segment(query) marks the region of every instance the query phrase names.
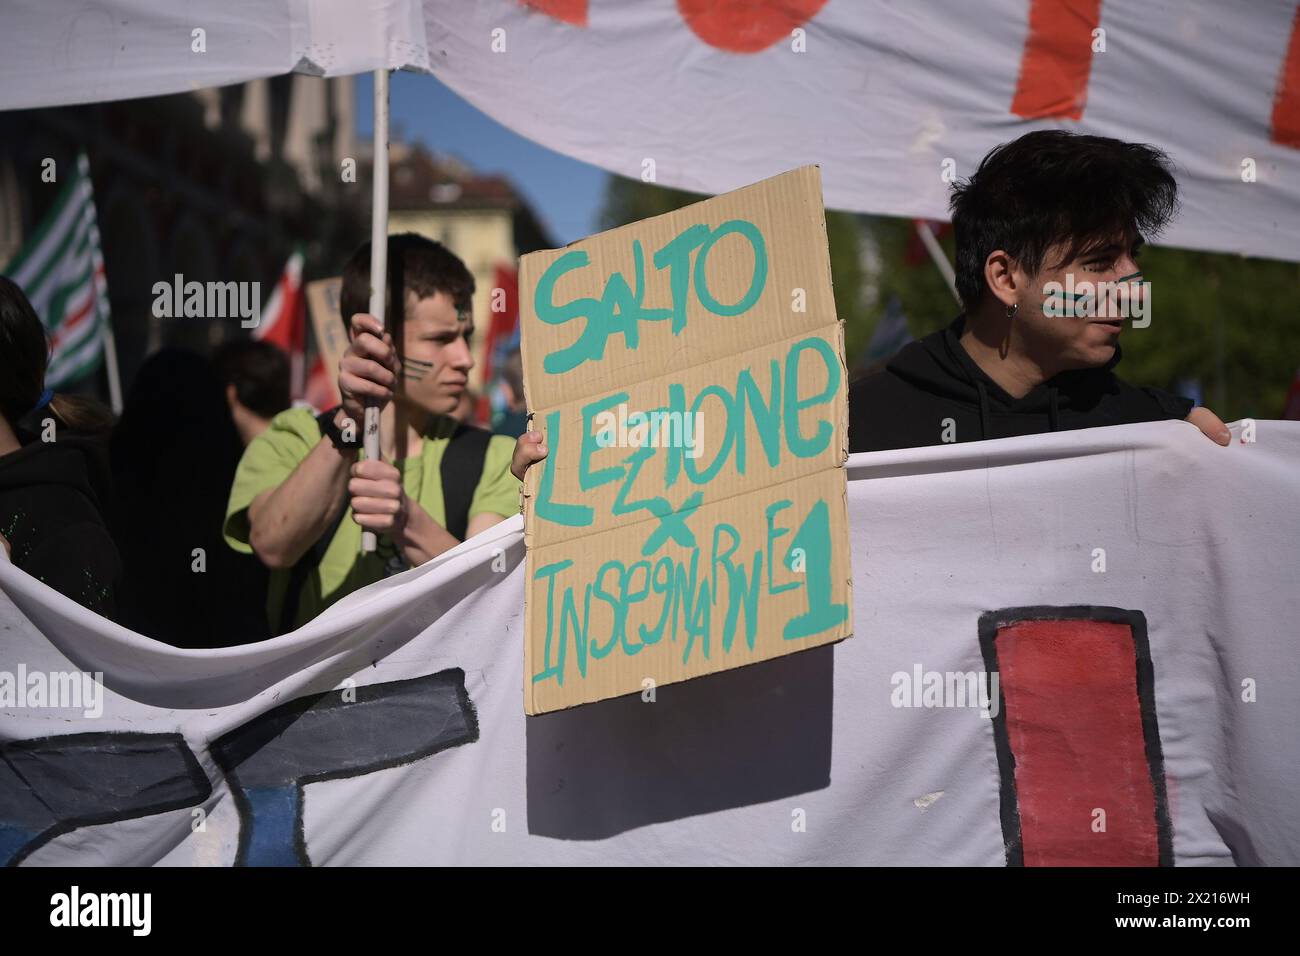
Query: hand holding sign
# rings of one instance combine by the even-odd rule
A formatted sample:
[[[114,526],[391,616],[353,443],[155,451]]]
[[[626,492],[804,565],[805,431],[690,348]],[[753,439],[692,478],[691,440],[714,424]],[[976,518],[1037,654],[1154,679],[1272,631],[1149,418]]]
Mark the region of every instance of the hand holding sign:
[[[527,470],[532,465],[543,460],[547,454],[547,447],[543,436],[539,432],[529,431],[517,438],[515,450],[512,457],[511,470],[517,479],[524,481]]]

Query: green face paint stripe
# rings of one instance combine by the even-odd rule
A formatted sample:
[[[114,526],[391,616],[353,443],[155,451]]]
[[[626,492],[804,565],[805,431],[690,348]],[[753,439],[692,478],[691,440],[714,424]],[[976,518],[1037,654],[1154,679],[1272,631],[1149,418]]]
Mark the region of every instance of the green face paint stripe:
[[[414,359],[403,358],[402,362],[402,366],[407,378],[414,381],[420,381],[434,367],[433,363],[429,363]]]

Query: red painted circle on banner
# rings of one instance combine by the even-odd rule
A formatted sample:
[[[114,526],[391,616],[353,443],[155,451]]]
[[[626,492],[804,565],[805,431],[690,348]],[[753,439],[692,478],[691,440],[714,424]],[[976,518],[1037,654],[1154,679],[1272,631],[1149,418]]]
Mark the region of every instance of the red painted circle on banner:
[[[689,27],[703,41],[717,48],[739,53],[754,53],[764,50],[780,40],[789,37],[792,30],[808,21],[825,5],[826,0],[678,0],[678,8]]]

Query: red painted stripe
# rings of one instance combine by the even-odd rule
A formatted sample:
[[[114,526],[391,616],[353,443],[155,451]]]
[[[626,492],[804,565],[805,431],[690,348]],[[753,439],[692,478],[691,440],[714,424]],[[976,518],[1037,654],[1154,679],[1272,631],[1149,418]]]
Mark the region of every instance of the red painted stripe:
[[[1063,118],[1080,119],[1084,111],[1092,59],[1092,31],[1100,25],[1102,0],[1030,0],[1029,29],[1025,44],[1017,86],[1011,106],[1011,113],[1026,118]]]
[[[585,27],[588,21],[588,0],[519,0],[526,6],[536,10],[563,22]]]
[[[1287,53],[1279,78],[1272,112],[1270,135],[1272,142],[1295,148],[1300,148],[1300,8],[1298,6],[1293,24]]]
[[[1135,638],[1129,625],[1095,620],[1028,620],[1002,626],[995,641],[1009,743],[1015,762],[1015,783],[1025,866],[1155,866],[1159,864],[1156,800],[1146,753],[1137,683]],[[1105,832],[1093,832],[1094,810],[1105,810]]]

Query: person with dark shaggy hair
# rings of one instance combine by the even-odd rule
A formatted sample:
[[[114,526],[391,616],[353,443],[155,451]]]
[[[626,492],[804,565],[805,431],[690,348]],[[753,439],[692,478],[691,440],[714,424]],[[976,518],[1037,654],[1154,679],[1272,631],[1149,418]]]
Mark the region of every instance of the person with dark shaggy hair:
[[[1140,327],[1150,320],[1150,296],[1136,259],[1145,240],[1157,236],[1177,212],[1177,185],[1167,156],[1151,146],[1051,130],[1032,132],[990,151],[971,178],[955,187],[950,201],[956,245],[956,280],[964,312],[946,328],[905,346],[883,370],[854,382],[850,389],[850,451],[857,452],[971,441],[1166,419],[1187,419],[1220,445],[1229,444],[1230,432],[1214,412],[1157,389],[1129,385],[1114,374],[1121,357],[1119,340],[1126,318],[1143,311]]]
[[[44,384],[50,346],[44,327],[22,290],[7,277],[0,276],[0,549],[15,566],[98,614],[114,619],[122,569],[119,553],[106,527],[101,509],[107,507],[111,484],[106,438],[112,415],[89,399],[52,393]]]

